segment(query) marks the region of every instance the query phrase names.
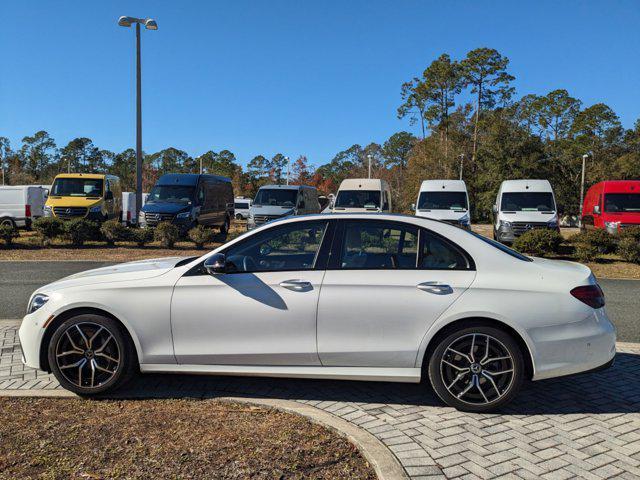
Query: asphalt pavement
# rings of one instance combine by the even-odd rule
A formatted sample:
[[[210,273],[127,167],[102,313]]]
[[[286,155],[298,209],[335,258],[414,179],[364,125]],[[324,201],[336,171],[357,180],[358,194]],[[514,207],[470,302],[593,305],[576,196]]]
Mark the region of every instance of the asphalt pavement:
[[[106,262],[90,262],[31,261],[27,262],[0,262],[0,319],[15,319],[20,318],[24,315],[28,300],[33,291],[39,287],[74,273],[86,270],[111,265]],[[599,282],[605,293],[608,313],[618,330],[618,340],[624,342],[640,342],[640,280],[616,280],[600,279]]]

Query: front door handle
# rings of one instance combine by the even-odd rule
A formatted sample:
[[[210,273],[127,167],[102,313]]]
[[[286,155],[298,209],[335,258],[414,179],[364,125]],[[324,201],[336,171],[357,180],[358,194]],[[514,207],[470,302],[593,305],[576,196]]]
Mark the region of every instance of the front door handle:
[[[312,284],[307,281],[296,279],[286,280],[279,283],[280,287],[286,288],[293,291],[307,291],[312,289]]]
[[[418,284],[416,287],[421,290],[430,293],[440,295],[447,295],[453,293],[453,289],[450,285],[444,284],[440,282],[434,281],[429,281]]]

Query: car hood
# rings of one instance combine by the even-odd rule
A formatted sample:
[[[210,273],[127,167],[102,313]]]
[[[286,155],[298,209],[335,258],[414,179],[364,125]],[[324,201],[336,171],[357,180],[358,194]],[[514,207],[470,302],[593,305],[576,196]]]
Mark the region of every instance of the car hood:
[[[123,281],[140,280],[155,277],[163,274],[171,270],[179,262],[185,259],[185,257],[166,257],[118,264],[111,266],[98,268],[77,273],[59,280],[43,287],[38,290],[45,291],[53,291],[71,287],[84,286],[92,284]]]
[[[294,212],[294,208],[290,206],[283,206],[263,205],[252,205],[250,208],[251,213],[255,215],[283,216],[293,214]]]
[[[187,210],[191,208],[191,204],[181,203],[158,202],[158,203],[152,202],[154,203],[147,203],[143,206],[142,211],[146,213],[158,213],[175,214]]]
[[[499,219],[511,222],[548,222],[552,220],[557,219],[557,213],[543,213],[535,211],[528,212],[524,211],[522,212],[510,213],[500,212]]]
[[[423,218],[427,218],[439,220],[458,220],[467,215],[468,211],[444,210],[442,209],[438,210],[433,209],[429,210],[416,210],[416,216]]]

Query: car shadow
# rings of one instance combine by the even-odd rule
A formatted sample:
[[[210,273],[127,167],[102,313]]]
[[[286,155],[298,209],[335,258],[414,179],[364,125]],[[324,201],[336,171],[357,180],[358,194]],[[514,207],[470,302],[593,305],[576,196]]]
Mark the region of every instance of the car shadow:
[[[236,273],[227,275],[217,275],[215,279],[221,282],[232,288],[244,296],[268,306],[280,310],[288,310],[287,304],[282,297],[267,284],[254,274],[250,273]]]
[[[153,374],[138,376],[124,388],[106,398],[130,399],[147,398],[215,398],[232,396],[247,398],[273,398],[311,402],[344,402],[439,407],[444,406],[428,385],[398,383],[240,377]],[[615,365],[604,371],[534,382],[527,382],[516,399],[498,412],[510,415],[639,413],[640,403],[640,354],[617,353]]]

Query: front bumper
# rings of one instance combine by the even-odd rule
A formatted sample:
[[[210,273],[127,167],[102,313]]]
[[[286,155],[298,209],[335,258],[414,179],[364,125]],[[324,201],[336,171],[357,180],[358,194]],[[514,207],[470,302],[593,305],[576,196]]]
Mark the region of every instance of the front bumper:
[[[37,369],[41,369],[40,360],[40,349],[43,338],[46,331],[44,327],[51,314],[45,306],[33,313],[25,316],[22,321],[18,332],[19,340],[22,352],[22,360],[25,365],[32,368]]]
[[[580,373],[596,369],[605,365],[611,361],[615,355],[616,330],[608,318],[605,309],[601,308],[595,311],[585,319],[577,322],[566,324],[532,328],[527,331],[533,343],[534,371],[533,380],[539,380]]]

